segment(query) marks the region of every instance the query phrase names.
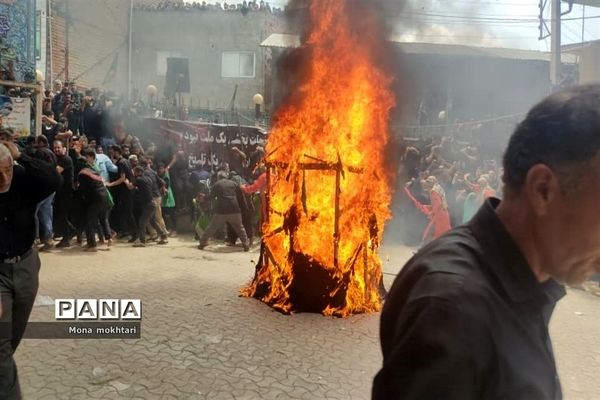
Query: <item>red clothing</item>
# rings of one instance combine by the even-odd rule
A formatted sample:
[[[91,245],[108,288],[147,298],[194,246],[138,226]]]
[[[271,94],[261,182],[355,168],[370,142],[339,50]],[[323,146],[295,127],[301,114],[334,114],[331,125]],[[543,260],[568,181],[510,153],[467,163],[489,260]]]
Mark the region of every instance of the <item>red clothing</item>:
[[[438,238],[451,229],[450,217],[448,211],[447,206],[440,195],[434,191],[431,191],[431,198],[432,204],[431,206],[430,225],[433,225],[434,230],[433,235],[433,239]]]
[[[489,199],[487,198],[495,197],[496,195],[496,191],[493,189],[489,187],[488,187],[483,190],[483,196],[484,200]]]
[[[423,241],[429,236],[431,230],[433,229],[433,234],[432,238],[435,239],[441,236],[451,229],[450,218],[447,205],[441,195],[435,191],[431,191],[430,195],[431,201],[431,205],[424,205],[415,198],[407,187],[405,191],[415,206],[428,217],[430,221],[423,234]]]
[[[267,180],[266,177],[266,173],[262,173],[258,178],[253,184],[249,185],[242,185],[241,187],[245,194],[252,194],[258,191],[262,193],[264,188],[266,187]]]

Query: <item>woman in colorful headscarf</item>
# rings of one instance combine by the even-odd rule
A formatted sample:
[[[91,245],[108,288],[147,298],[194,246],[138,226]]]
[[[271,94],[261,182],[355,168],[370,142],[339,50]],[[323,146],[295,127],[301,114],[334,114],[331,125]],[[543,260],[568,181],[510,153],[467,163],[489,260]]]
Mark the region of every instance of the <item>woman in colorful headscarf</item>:
[[[431,205],[425,205],[419,202],[411,193],[410,188],[412,181],[407,183],[405,190],[408,197],[419,210],[428,217],[430,221],[423,234],[423,241],[426,241],[430,236],[434,239],[438,238],[451,229],[450,217],[445,192],[435,177],[430,176],[422,182],[423,189],[428,193],[431,201]]]

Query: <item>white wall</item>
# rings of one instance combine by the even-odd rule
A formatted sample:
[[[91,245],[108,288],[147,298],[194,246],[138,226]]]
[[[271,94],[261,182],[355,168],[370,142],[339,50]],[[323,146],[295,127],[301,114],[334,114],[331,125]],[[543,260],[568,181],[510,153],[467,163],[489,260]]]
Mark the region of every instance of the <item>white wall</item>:
[[[600,83],[600,44],[595,44],[581,50],[579,65],[580,83],[584,84],[589,83]]]

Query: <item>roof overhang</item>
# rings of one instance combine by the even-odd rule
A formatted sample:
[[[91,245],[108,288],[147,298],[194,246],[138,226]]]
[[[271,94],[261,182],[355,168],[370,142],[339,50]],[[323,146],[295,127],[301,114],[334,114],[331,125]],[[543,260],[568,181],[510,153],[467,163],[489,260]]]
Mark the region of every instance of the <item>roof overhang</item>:
[[[450,56],[477,57],[529,61],[537,61],[550,62],[551,57],[550,53],[538,51],[505,48],[485,47],[472,46],[452,44],[409,42],[398,39],[390,38],[389,41],[399,48],[404,54],[430,54]],[[274,33],[261,43],[261,47],[279,48],[283,49],[300,47],[301,43],[299,35]],[[573,64],[577,62],[576,56],[569,54],[563,54],[563,62]]]
[[[600,0],[563,0],[563,2],[567,3],[571,2],[574,4],[584,5],[589,6],[596,7],[600,7]]]

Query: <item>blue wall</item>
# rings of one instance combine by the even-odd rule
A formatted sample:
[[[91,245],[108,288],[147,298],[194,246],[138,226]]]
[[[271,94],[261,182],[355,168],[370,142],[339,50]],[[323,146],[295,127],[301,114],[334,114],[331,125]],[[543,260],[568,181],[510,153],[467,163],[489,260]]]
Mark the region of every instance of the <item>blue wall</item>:
[[[3,76],[2,78],[14,79],[17,81],[35,81],[35,0],[0,0],[0,70],[10,70],[9,76]]]

